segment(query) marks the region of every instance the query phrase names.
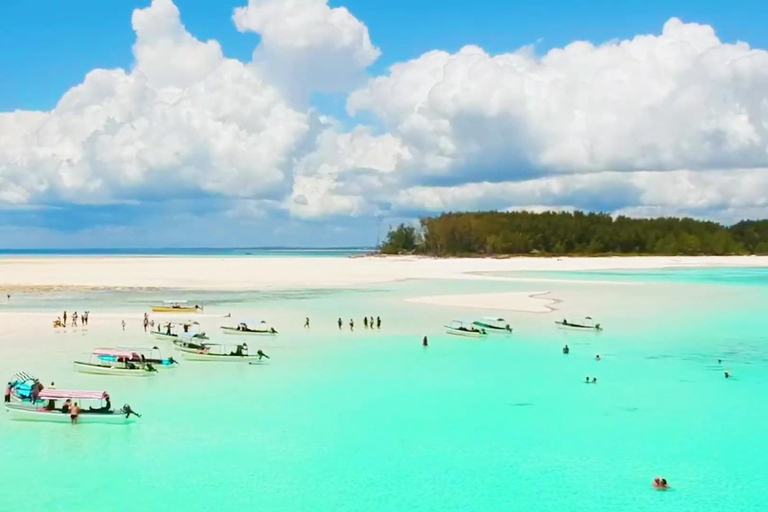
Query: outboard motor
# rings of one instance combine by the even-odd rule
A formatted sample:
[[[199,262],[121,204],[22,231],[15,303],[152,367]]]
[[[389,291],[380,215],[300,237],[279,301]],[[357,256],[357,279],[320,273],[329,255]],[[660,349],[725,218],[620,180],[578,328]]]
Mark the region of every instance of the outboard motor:
[[[141,415],[132,410],[132,409],[129,404],[125,404],[122,408],[121,412],[125,414],[127,419],[132,414],[140,418],[142,416]]]

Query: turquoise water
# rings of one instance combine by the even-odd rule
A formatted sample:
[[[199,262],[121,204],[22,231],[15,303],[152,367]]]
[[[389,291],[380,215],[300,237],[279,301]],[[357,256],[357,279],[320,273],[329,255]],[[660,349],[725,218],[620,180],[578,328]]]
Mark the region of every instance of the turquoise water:
[[[6,314],[30,309],[30,330],[5,328],[1,372],[29,371],[62,387],[107,387],[118,405],[128,401],[144,418],[129,427],[19,423],[0,418],[0,456],[7,467],[34,477],[34,494],[20,489],[16,477],[0,478],[0,510],[359,511],[719,511],[764,511],[768,412],[762,401],[768,380],[768,338],[763,308],[768,296],[764,270],[687,271],[660,279],[641,273],[621,273],[635,285],[503,282],[407,282],[356,289],[202,294],[209,302],[206,313],[248,312],[274,320],[285,347],[268,350],[273,359],[265,367],[188,363],[150,379],[123,379],[75,374],[70,361],[96,346],[145,340],[137,319],[156,295],[128,293],[34,295],[14,297]],[[476,341],[447,337],[440,327],[452,317],[472,315],[467,310],[404,303],[404,297],[487,291],[547,291],[562,301],[554,314],[503,313],[516,327],[513,337]],[[88,303],[94,323],[90,331],[54,335],[36,324],[48,321],[47,310],[85,309]],[[601,335],[558,331],[553,320],[591,313],[607,328]],[[363,314],[383,317],[382,331],[360,329]],[[649,485],[657,474],[668,478],[674,490],[658,493]],[[335,329],[337,316],[356,317],[355,333]],[[200,319],[211,331],[222,320],[206,316]],[[126,333],[119,330],[120,317],[132,313]],[[605,275],[578,275],[579,280],[605,281]],[[300,327],[305,315],[313,319],[310,331]],[[598,377],[598,384],[582,384],[586,375]],[[429,335],[430,347],[419,346],[423,335]],[[569,356],[560,353],[565,342],[572,348]]]

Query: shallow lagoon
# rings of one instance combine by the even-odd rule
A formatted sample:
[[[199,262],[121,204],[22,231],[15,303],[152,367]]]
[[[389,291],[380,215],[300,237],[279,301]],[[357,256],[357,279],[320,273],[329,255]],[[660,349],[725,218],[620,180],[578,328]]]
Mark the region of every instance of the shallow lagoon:
[[[222,321],[208,314],[241,313],[273,320],[286,347],[270,350],[271,363],[262,367],[191,362],[150,379],[125,379],[75,374],[70,363],[96,346],[153,344],[141,331],[140,314],[163,293],[99,292],[95,294],[20,295],[4,306],[4,315],[28,315],[30,329],[1,328],[4,337],[0,370],[6,376],[23,369],[63,387],[108,388],[117,406],[128,401],[144,418],[130,427],[29,424],[0,419],[1,459],[25,477],[0,479],[0,510],[153,510],[388,511],[403,510],[680,511],[764,510],[768,412],[762,401],[768,377],[768,349],[765,330],[766,270],[709,270],[692,275],[690,269],[663,279],[638,272],[615,278],[579,272],[578,281],[601,280],[600,285],[569,281],[575,277],[548,273],[545,281],[411,281],[357,289],[238,293],[179,294],[207,301],[202,323],[210,333]],[[445,336],[440,326],[452,318],[497,313],[403,303],[406,296],[507,291],[548,291],[561,302],[554,314],[503,313],[516,327],[513,337],[476,341]],[[91,309],[92,325],[88,332],[50,333],[48,321],[63,308]],[[601,335],[558,331],[553,320],[592,314],[607,328]],[[374,332],[361,329],[362,315],[382,315],[384,329]],[[668,478],[674,490],[658,493],[649,486],[656,474]],[[335,319],[355,316],[357,332],[337,332]],[[19,483],[31,478],[35,493],[24,491]],[[300,328],[305,315],[313,319],[310,331]],[[582,383],[587,375],[599,378],[596,385]],[[118,325],[124,316],[129,324],[124,334]],[[569,343],[571,355],[561,355],[562,344]],[[722,377],[725,368],[734,372],[732,380]],[[426,333],[431,347],[419,346]]]

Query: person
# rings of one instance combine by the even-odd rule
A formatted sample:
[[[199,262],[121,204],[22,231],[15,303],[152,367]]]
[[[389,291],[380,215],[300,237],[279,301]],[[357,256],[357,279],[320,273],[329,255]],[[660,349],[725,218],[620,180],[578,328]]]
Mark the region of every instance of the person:
[[[339,330],[342,330],[343,324],[343,322],[341,318],[338,318],[338,326]]]
[[[381,318],[377,316],[376,322],[377,328],[378,329],[382,328],[381,327]]]
[[[71,401],[70,399],[66,399],[66,400],[62,406],[62,410],[61,408],[62,413],[66,414],[70,412],[71,405]]]
[[[258,351],[257,349],[257,355],[259,356],[259,360],[263,359],[261,358],[265,358],[269,359],[269,356],[264,353],[260,348]]]
[[[427,336],[424,336],[423,341],[422,343],[424,347],[428,347],[428,340]]]
[[[85,311],[82,317],[81,316],[82,325],[88,326],[89,316],[89,311]]]
[[[63,313],[63,322],[64,326],[66,326],[67,318],[67,313],[65,310]]]
[[[364,317],[364,328],[367,329],[368,327],[368,317],[366,317],[368,316]]]
[[[718,359],[718,364],[722,364],[722,360],[720,359]]]
[[[4,402],[5,403],[10,403],[11,399],[12,383],[8,382],[5,389]]]
[[[354,323],[353,319],[350,319],[349,325],[350,327],[350,331],[353,331],[354,329]]]
[[[601,359],[600,355],[598,354],[597,354],[595,359],[598,361],[602,360]]]
[[[144,313],[143,324],[144,330],[146,333],[149,323],[148,314],[146,313]]]
[[[166,327],[166,335],[171,336],[171,323],[169,322]]]
[[[310,328],[310,321],[308,317],[305,318],[304,328]]]
[[[122,330],[125,331],[126,324],[125,320],[122,320],[121,324],[122,326]]]
[[[75,311],[72,316],[72,327],[77,327],[78,317],[78,315],[76,311]]]
[[[724,373],[725,378],[728,379],[730,377],[730,373],[727,369]]]
[[[374,327],[374,319],[372,315],[369,320],[369,324],[371,329],[375,328]]]
[[[184,333],[188,333],[189,331],[190,325],[186,323],[183,324],[183,329]]]
[[[585,380],[586,383],[590,383],[591,381],[590,382],[590,378],[588,375]]]
[[[35,404],[38,398],[41,389],[40,388],[36,383],[34,386],[33,384],[30,394],[30,401],[34,404]]]
[[[80,410],[78,404],[79,403],[74,403],[71,408],[70,411],[70,417],[72,425],[77,423]]]
[[[597,380],[594,376],[592,379],[592,383],[596,383],[597,381]]]
[[[563,354],[569,354],[570,350],[567,344],[562,349]]]
[[[247,343],[243,343],[242,346],[242,354],[244,355],[248,355],[248,347]]]
[[[55,389],[55,383],[53,382],[52,381],[49,387],[49,389]]]
[[[667,481],[665,478],[656,477],[653,482],[653,487],[660,490],[665,490],[669,488]]]

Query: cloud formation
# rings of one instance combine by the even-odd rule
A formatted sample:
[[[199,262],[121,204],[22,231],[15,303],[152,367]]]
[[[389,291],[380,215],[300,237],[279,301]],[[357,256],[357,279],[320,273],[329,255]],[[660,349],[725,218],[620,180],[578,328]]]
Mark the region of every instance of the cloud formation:
[[[48,112],[0,112],[0,209],[95,204],[140,205],[149,201],[207,202],[220,222],[338,222],[341,218],[382,219],[469,208],[528,209],[582,208],[638,215],[685,214],[736,221],[740,216],[768,215],[768,52],[743,43],[722,43],[712,27],[670,19],[659,34],[599,44],[578,41],[538,56],[530,46],[495,56],[473,45],[454,53],[436,50],[392,66],[385,75],[366,79],[366,68],[380,56],[364,23],[343,7],[331,8],[326,0],[251,0],[232,14],[236,30],[256,32],[262,38],[249,63],[225,57],[217,40],[201,41],[187,31],[172,0],[153,0],[148,7],[134,11],[132,23],[136,36],[132,69],[94,69]],[[311,93],[348,92],[347,109],[352,116],[364,111],[381,121],[376,128],[360,125],[346,131],[337,120],[319,114],[308,104]]]

